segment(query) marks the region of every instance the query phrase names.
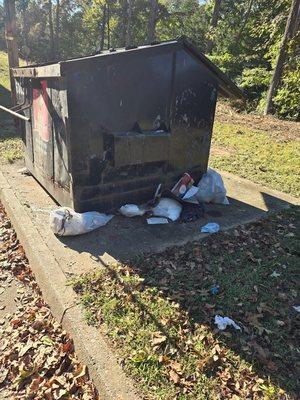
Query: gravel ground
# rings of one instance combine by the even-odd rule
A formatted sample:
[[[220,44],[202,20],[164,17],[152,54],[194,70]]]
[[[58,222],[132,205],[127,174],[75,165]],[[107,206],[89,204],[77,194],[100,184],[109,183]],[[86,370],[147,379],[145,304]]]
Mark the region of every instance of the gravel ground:
[[[73,341],[68,334],[53,317],[48,306],[44,301],[42,295],[29,266],[27,258],[6,215],[2,205],[0,204],[0,341],[0,399],[35,399],[51,400],[68,399],[99,400],[98,395],[88,375],[86,366],[81,364],[74,353]]]

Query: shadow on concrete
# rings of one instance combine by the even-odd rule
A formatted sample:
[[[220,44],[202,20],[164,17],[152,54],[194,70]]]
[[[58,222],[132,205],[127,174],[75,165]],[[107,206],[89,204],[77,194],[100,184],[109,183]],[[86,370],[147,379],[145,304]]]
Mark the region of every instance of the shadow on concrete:
[[[226,256],[232,250],[224,237],[211,235],[200,242],[199,228],[209,220],[217,222],[225,229],[257,220],[274,212],[287,208],[292,204],[269,194],[261,192],[261,208],[264,204],[265,210],[234,199],[230,199],[230,206],[206,205],[206,214],[204,218],[189,224],[174,223],[169,225],[153,226],[147,226],[140,218],[116,220],[104,229],[100,229],[96,232],[77,238],[61,238],[62,243],[80,253],[87,252],[101,263],[115,279],[119,279],[115,271],[108,263],[103,261],[102,255],[105,253],[129,265],[139,276],[143,278],[146,286],[154,287],[161,291],[165,297],[178,302],[182,310],[188,312],[191,324],[198,323],[206,325],[214,330],[212,310],[206,308],[208,303],[213,303],[214,299],[210,295],[203,301],[203,291],[207,291],[215,283],[211,276],[215,261],[220,255],[220,247]],[[248,342],[255,342],[261,340],[251,332],[244,331],[244,347],[239,340],[235,340],[235,333],[229,336],[221,336],[220,341],[252,365],[258,374],[266,379],[270,376],[272,382],[277,384],[289,392],[289,386],[285,385],[287,374],[292,375],[296,372],[291,368],[284,367],[279,359],[274,358],[272,352],[272,370],[266,369],[266,365],[262,364],[262,357],[259,351],[250,355],[244,349]],[[143,304],[138,303],[141,310],[149,316],[159,331],[168,336],[165,328]],[[231,282],[234,287],[236,278],[231,267],[223,270],[223,279]],[[287,348],[290,344],[288,336],[292,334],[289,327],[285,326],[280,330],[286,330],[283,336],[287,342],[281,344]],[[241,263],[247,263],[247,252],[252,249],[247,244],[241,253]],[[245,291],[244,298],[238,300],[244,302],[251,302],[254,293]],[[266,253],[266,257],[271,256],[272,250],[262,242],[262,247]],[[234,249],[237,253],[245,244],[241,241]],[[123,279],[118,281],[123,285],[127,293],[129,289]],[[215,313],[222,313],[222,309],[213,309]],[[201,254],[205,242],[206,253]],[[207,371],[207,376],[211,376],[215,372]],[[253,299],[253,309],[258,305]],[[227,315],[225,306],[222,315]],[[225,293],[224,302],[228,301]],[[285,290],[289,289],[288,281]],[[178,268],[179,263],[184,268]],[[219,338],[219,332],[214,332]],[[258,224],[256,229],[261,229]],[[176,342],[171,344],[176,347]],[[215,243],[219,243],[218,249]]]
[[[205,216],[195,222],[188,223],[176,222],[165,225],[159,225],[149,226],[146,222],[146,218],[142,217],[126,218],[120,216],[114,217],[108,225],[95,231],[85,235],[76,237],[62,237],[60,239],[63,244],[79,253],[89,253],[94,257],[99,258],[106,253],[121,262],[125,262],[137,255],[144,253],[159,253],[167,248],[203,238],[205,235],[200,233],[200,228],[208,222],[217,222],[220,226],[222,230],[250,222],[265,216],[270,212],[282,209],[289,207],[290,203],[286,201],[266,193],[260,193],[261,198],[256,200],[257,206],[252,205],[229,197],[230,205],[226,206],[214,204],[209,204],[205,206]]]

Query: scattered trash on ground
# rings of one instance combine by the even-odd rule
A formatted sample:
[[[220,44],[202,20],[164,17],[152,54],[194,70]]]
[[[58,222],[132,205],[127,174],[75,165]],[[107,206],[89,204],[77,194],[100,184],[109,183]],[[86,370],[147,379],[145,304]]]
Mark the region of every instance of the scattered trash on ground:
[[[181,221],[186,223],[188,222],[192,222],[204,217],[205,210],[204,206],[205,205],[201,203],[199,204],[188,203],[184,203],[181,215]]]
[[[196,187],[194,184],[194,180],[188,173],[184,173],[171,190],[167,189],[163,191],[162,184],[158,185],[152,199],[141,205],[135,204],[125,204],[119,208],[119,213],[126,217],[146,216],[148,225],[165,224],[179,220],[185,223],[193,222],[204,217],[205,213],[204,203],[210,202],[214,203],[227,204],[226,191],[221,175],[212,169],[208,169],[207,173],[204,174]],[[88,212],[80,214],[67,207],[63,207],[50,213],[50,225],[53,232],[59,236],[67,236],[84,234],[107,224],[114,216],[96,212]],[[221,229],[218,223],[209,223],[201,228],[201,232],[206,233],[216,233]],[[26,173],[24,167],[19,173]],[[216,211],[217,216],[223,215],[220,212]],[[208,214],[213,212],[211,209]]]
[[[140,206],[132,204],[127,204],[123,206],[119,209],[119,210],[122,215],[128,217],[141,216],[145,214],[146,210],[147,209],[143,209]]]
[[[151,225],[160,224],[168,224],[169,222],[167,218],[157,217],[152,217],[147,219],[147,224]]]
[[[300,312],[300,305],[298,306],[293,306],[294,309],[298,312]]]
[[[241,329],[231,318],[227,317],[222,317],[218,315],[216,315],[215,318],[215,323],[218,327],[219,328],[217,329],[224,330],[228,327],[226,326],[232,326],[237,330],[241,330]]]
[[[22,167],[24,168],[19,169],[17,172],[23,175],[30,176],[32,175],[28,168],[26,167]]]
[[[159,201],[158,205],[153,208],[152,212],[154,216],[170,218],[173,222],[174,221],[178,220],[180,216],[182,208],[182,205],[174,199],[162,197]]]
[[[50,212],[50,226],[52,230],[56,235],[61,236],[73,236],[83,234],[94,230],[98,228],[107,224],[113,217],[113,215],[108,215],[97,212],[88,212],[80,214],[69,208],[63,207]]]
[[[281,274],[275,271],[274,270],[272,274],[270,274],[270,277],[275,278],[277,278],[281,276]]]
[[[194,182],[193,178],[187,173],[183,173],[185,174],[180,179],[174,186],[171,190],[172,194],[177,197],[181,199],[183,199],[187,194],[192,187]],[[190,196],[188,195],[188,197],[192,197]]]
[[[201,233],[217,233],[220,229],[220,228],[219,224],[215,223],[207,223],[207,224],[201,227]]]
[[[218,294],[219,292],[219,286],[213,286],[210,290],[211,294],[214,295]]]
[[[226,205],[230,204],[226,196],[226,189],[224,185],[223,180],[220,174],[213,169],[209,168],[207,172],[203,175],[200,181],[197,186],[199,190],[195,195],[196,199],[200,202],[209,203],[213,203]]]

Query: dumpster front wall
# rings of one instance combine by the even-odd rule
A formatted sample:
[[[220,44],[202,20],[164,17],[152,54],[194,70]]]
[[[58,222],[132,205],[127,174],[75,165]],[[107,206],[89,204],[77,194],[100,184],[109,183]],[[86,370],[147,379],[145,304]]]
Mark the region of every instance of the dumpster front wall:
[[[218,86],[217,81],[209,70],[184,49],[163,51],[145,54],[137,52],[129,55],[124,53],[114,60],[113,57],[95,58],[80,62],[80,67],[74,63],[66,69],[68,92],[68,105],[70,121],[70,135],[72,159],[72,172],[74,183],[74,199],[78,209],[108,209],[117,207],[125,202],[135,202],[147,200],[152,195],[156,185],[161,182],[170,185],[184,172],[191,171],[197,180],[207,168]]]
[[[113,57],[96,58],[71,64],[66,69],[69,117],[70,121],[71,168],[74,184],[74,200],[77,210],[96,209],[104,210],[115,208],[127,202],[137,202],[149,199],[159,182],[171,185],[183,172],[191,171],[197,180],[207,169],[208,158],[217,96],[218,83],[210,71],[190,54],[182,49],[146,54],[137,52],[129,55],[124,53],[114,60]]]

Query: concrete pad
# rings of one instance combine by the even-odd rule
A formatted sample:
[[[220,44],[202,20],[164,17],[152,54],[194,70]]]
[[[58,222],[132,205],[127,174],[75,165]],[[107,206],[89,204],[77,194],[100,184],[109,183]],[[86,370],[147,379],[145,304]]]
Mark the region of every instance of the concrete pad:
[[[125,377],[112,351],[97,329],[87,326],[80,307],[76,303],[76,297],[72,289],[66,285],[68,277],[72,274],[77,274],[104,267],[110,262],[125,261],[134,256],[146,252],[159,252],[170,246],[183,244],[189,241],[198,240],[206,236],[200,233],[200,227],[208,222],[218,222],[223,230],[259,219],[268,213],[285,208],[292,204],[300,204],[299,200],[285,194],[267,189],[261,186],[227,173],[222,173],[228,191],[230,206],[212,205],[206,206],[206,217],[192,223],[174,223],[166,225],[148,226],[144,218],[136,218],[114,217],[108,225],[88,234],[76,237],[62,238],[55,237],[49,227],[49,211],[58,207],[53,200],[32,177],[20,175],[17,171],[21,166],[1,166],[0,179],[0,198],[24,247],[32,269],[45,299],[48,303],[54,316],[73,337],[77,353],[83,362],[87,364],[92,378],[104,399],[113,400],[117,399],[132,400],[139,398],[132,382]]]
[[[192,223],[181,223],[177,222],[166,225],[160,225],[148,226],[144,217],[127,218],[120,216],[114,217],[106,226],[88,234],[76,237],[56,238],[48,227],[49,211],[58,207],[52,199],[32,177],[24,176],[17,173],[18,166],[10,166],[3,169],[3,175],[13,189],[15,194],[24,208],[50,250],[60,265],[64,274],[81,273],[98,267],[99,260],[109,261],[109,257],[121,261],[125,261],[134,256],[146,252],[159,252],[170,246],[183,244],[190,241],[200,239],[206,235],[200,233],[200,227],[209,222],[217,222],[224,229],[253,221],[263,216],[268,212],[281,209],[293,204],[299,204],[299,200],[288,195],[267,189],[251,182],[228,173],[222,173],[228,192],[230,202],[229,206],[217,205],[206,205],[206,217]]]

